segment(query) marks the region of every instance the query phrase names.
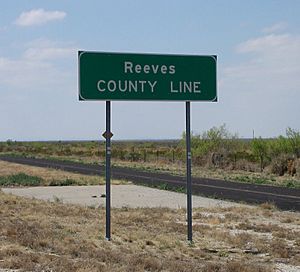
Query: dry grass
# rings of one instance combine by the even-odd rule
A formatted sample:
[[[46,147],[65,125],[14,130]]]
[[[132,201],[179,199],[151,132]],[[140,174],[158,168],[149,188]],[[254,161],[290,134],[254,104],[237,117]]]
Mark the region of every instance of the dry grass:
[[[214,178],[240,182],[247,182],[263,184],[267,184],[286,187],[287,186],[292,186],[300,188],[300,180],[298,175],[293,177],[289,175],[279,176],[272,174],[267,170],[261,173],[259,171],[233,170],[229,168],[201,167],[193,164],[193,176],[205,178]],[[167,173],[178,175],[185,175],[185,164],[182,162],[173,163],[168,160],[148,161],[147,162],[141,161],[127,161],[113,158],[112,164],[116,166],[126,167],[158,172]],[[69,155],[46,155],[42,153],[40,154],[35,154],[35,157],[40,158],[50,158],[62,160],[66,160],[91,164],[99,163],[99,156],[93,155],[88,156],[71,154]]]
[[[104,209],[100,209],[32,200],[4,194],[0,191],[0,267],[4,268],[19,269],[26,271],[156,271],[176,271],[261,272],[272,271],[279,258],[289,265],[300,265],[299,250],[299,241],[300,219],[298,213],[290,213],[271,210],[272,215],[265,217],[263,208],[232,207],[228,208],[194,209],[194,244],[190,245],[186,244],[186,232],[185,211],[162,208],[155,208],[133,209],[125,208],[112,210],[112,242],[104,240],[105,213]],[[283,237],[273,236],[273,232],[288,232],[295,231],[295,237]],[[259,228],[259,231],[251,226],[264,224],[271,228]],[[247,229],[238,227],[243,223],[250,225]],[[292,223],[287,223],[287,218],[291,219]]]
[[[300,188],[300,180],[298,175],[293,177],[288,175],[281,176],[277,176],[266,171],[262,173],[253,171],[235,170],[229,169],[201,167],[193,164],[193,173],[192,173],[194,177],[211,178],[221,179],[228,180],[236,182],[248,182],[266,184],[286,187],[288,183],[292,184],[298,188]],[[176,163],[172,163],[168,161],[148,162],[134,162],[124,161],[113,159],[113,164],[117,166],[127,167],[148,170],[146,171],[151,171],[168,173],[178,175],[185,175],[185,164],[180,162]],[[96,160],[89,161],[95,163]]]
[[[299,213],[282,212],[277,210],[272,204],[265,204],[255,208],[241,207],[201,209],[194,209],[194,244],[190,246],[186,243],[186,230],[185,211],[160,208],[128,209],[130,208],[112,209],[112,233],[113,239],[110,243],[104,239],[105,213],[104,209],[96,209],[92,207],[84,207],[26,199],[10,195],[6,195],[0,192],[0,267],[28,271],[198,271],[239,272],[272,271],[278,260],[290,265],[300,265],[300,218]],[[0,161],[0,175],[4,176],[22,172],[29,175],[41,177],[45,181],[45,185],[54,180],[74,179],[80,184],[95,184],[104,183],[102,178],[69,173],[62,171],[9,163]]]
[[[100,184],[101,185],[106,184],[103,177],[78,174],[65,171],[48,168],[44,168],[38,167],[19,164],[2,161],[0,159],[0,176],[5,176],[14,175],[20,173],[24,173],[31,176],[35,176],[39,177],[43,179],[43,185],[49,185],[52,181],[52,183],[56,181],[73,180],[76,185],[96,185]],[[114,180],[112,184],[124,184],[127,182],[118,180]]]

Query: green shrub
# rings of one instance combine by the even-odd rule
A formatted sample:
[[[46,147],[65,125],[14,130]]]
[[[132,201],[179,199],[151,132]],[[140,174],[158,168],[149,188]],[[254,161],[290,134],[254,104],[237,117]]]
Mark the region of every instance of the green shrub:
[[[264,166],[265,166],[268,153],[268,147],[267,140],[265,140],[260,137],[258,138],[256,138],[251,141],[251,149],[254,155],[259,159],[260,163],[261,172],[263,172]]]
[[[43,180],[42,178],[35,176],[33,176],[27,175],[23,173],[21,173],[14,175],[4,176],[0,177],[0,186],[11,186],[15,185],[28,186],[37,186],[41,184]]]
[[[285,186],[289,188],[299,188],[300,186],[300,181],[294,180],[288,180],[285,182]]]
[[[270,180],[266,178],[262,177],[248,176],[238,176],[233,179],[239,182],[251,183],[256,184],[266,184],[270,183]]]
[[[77,182],[75,180],[71,179],[66,179],[64,180],[52,180],[49,184],[49,186],[68,186],[77,184]]]
[[[296,157],[296,158],[300,158],[300,132],[293,129],[289,127],[286,130],[286,134],[292,151]]]
[[[276,158],[276,157],[284,154],[288,154],[292,153],[292,151],[291,147],[287,138],[283,136],[279,136],[279,137],[272,139],[270,139],[268,144],[269,146],[270,155],[272,158]]]

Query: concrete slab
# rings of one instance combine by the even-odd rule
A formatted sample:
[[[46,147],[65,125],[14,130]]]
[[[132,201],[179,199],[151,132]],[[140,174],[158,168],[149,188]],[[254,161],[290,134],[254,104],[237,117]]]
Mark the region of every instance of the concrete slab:
[[[186,208],[186,194],[174,192],[134,185],[113,185],[111,189],[112,207],[118,208],[125,207],[135,208],[138,207],[167,207],[176,209],[179,208]],[[25,197],[53,201],[59,200],[65,203],[79,204],[89,206],[105,206],[105,186],[62,186],[60,187],[37,187],[15,188],[2,188],[3,192]],[[218,200],[197,196],[192,197],[193,207],[220,207],[241,206],[241,204],[226,201]]]

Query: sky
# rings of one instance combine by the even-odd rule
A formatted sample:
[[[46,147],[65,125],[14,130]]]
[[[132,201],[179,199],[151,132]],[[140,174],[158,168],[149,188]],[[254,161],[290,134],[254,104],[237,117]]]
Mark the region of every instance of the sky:
[[[257,137],[274,137],[285,134],[286,127],[300,130],[300,1],[255,0],[249,1],[231,0],[193,1],[165,0],[73,1],[69,0],[13,1],[1,1],[0,16],[0,141],[13,140],[99,140],[105,129],[105,101],[78,101],[78,50],[114,52],[213,55],[217,55],[218,103],[191,102],[191,128],[194,134],[202,133],[214,126],[225,124],[231,132],[247,138],[252,137],[253,131]],[[125,102],[117,101],[112,103],[112,125],[113,139],[179,139],[185,128],[185,102]]]

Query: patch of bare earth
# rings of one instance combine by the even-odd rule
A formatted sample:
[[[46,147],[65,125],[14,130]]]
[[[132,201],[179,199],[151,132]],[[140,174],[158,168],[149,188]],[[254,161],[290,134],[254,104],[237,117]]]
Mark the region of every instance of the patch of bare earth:
[[[129,209],[125,208],[112,210],[112,241],[108,242],[104,239],[105,215],[105,210],[66,204],[45,202],[17,197],[0,192],[0,268],[7,269],[18,269],[22,271],[154,271],[206,271],[255,272],[276,271],[276,266],[293,268],[300,265],[299,239],[300,235],[300,222],[299,213],[280,212],[269,206],[254,208],[239,207],[204,209],[195,209],[193,214],[194,220],[194,244],[190,245],[186,242],[186,230],[185,211],[181,209],[177,210],[158,208]]]

